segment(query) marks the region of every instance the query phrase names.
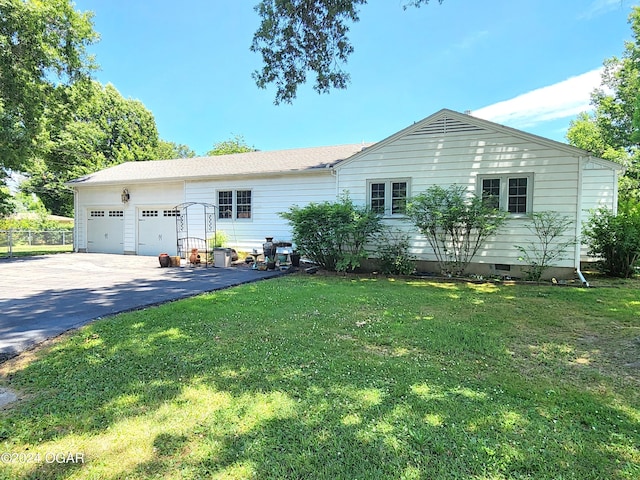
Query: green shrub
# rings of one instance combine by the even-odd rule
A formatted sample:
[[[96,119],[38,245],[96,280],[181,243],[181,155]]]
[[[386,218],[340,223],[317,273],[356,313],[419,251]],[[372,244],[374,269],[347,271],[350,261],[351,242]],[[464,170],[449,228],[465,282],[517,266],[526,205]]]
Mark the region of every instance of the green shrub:
[[[304,255],[323,268],[332,271],[346,271],[356,269],[367,256],[365,245],[370,238],[381,230],[381,221],[379,216],[367,208],[354,205],[348,196],[344,196],[340,201],[336,202],[311,203],[304,207],[292,206],[289,211],[279,214],[291,224],[293,236],[292,240],[300,254]]]
[[[415,270],[415,258],[409,254],[410,242],[410,237],[406,233],[400,232],[394,232],[389,230],[378,236],[376,257],[378,257],[380,271],[385,274],[396,275],[411,275]]]
[[[210,238],[209,243],[210,248],[214,248],[223,247],[227,244],[229,239],[227,233],[221,230],[216,230],[215,236]]]
[[[557,212],[549,211],[532,213],[530,223],[525,226],[537,239],[524,246],[516,245],[515,248],[519,250],[521,254],[519,260],[524,262],[528,265],[523,269],[527,280],[539,281],[546,270],[551,267],[554,263],[565,259],[567,249],[576,243],[575,237],[568,240],[561,241],[562,237],[572,223],[571,218],[561,215]]]
[[[583,234],[586,238],[588,247],[588,253],[601,259],[599,263],[602,270],[605,274],[616,277],[629,278],[634,274],[636,264],[640,258],[640,202],[633,199],[620,203],[617,216],[608,208],[602,207],[592,212],[588,222],[583,230]]]
[[[465,186],[453,185],[447,188],[433,186],[410,200],[407,207],[407,216],[425,237],[431,246],[442,273],[456,275],[463,275],[466,269],[484,241],[502,226],[506,218],[506,212],[501,211],[477,195],[469,195]]]

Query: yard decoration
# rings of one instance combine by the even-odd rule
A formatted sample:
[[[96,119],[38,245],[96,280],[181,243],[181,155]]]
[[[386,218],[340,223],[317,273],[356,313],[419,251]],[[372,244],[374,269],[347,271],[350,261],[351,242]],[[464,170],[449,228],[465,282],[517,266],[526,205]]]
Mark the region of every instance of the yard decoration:
[[[169,267],[171,263],[171,257],[166,253],[160,253],[158,259],[159,257],[159,263],[161,267]]]
[[[193,248],[190,255],[189,260],[192,265],[196,265],[201,263],[201,258],[199,254],[198,255],[198,250],[197,248]]]

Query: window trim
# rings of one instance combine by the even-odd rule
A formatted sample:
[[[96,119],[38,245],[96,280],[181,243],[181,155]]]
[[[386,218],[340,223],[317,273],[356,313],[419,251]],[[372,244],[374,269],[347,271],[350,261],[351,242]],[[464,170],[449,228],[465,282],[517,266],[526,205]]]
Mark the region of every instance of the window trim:
[[[380,214],[385,218],[401,218],[406,216],[406,212],[395,213],[392,211],[394,202],[393,193],[393,183],[405,183],[406,187],[405,204],[405,210],[408,199],[410,198],[411,186],[410,178],[403,177],[401,178],[385,178],[367,179],[366,183],[367,193],[367,206],[373,209],[372,204],[373,200],[372,191],[372,185],[379,184],[384,184],[384,211]]]
[[[500,180],[499,192],[498,208],[503,211],[507,212],[510,218],[515,218],[529,216],[533,211],[533,199],[534,177],[533,173],[504,173],[500,174],[483,174],[477,176],[477,193],[482,199],[483,193],[483,180]],[[525,212],[509,212],[508,208],[509,202],[509,180],[514,179],[520,179],[527,178],[526,195],[526,208]]]
[[[216,207],[218,211],[216,215],[216,220],[221,222],[238,221],[250,221],[253,219],[254,211],[253,207],[254,201],[253,190],[250,188],[234,188],[232,189],[218,189],[215,194],[216,202]],[[231,215],[228,217],[220,217],[220,193],[231,193]],[[249,209],[249,217],[242,216],[238,217],[238,194],[244,192],[249,192],[249,199],[250,203],[241,205],[248,205]],[[227,207],[228,203],[223,206]]]

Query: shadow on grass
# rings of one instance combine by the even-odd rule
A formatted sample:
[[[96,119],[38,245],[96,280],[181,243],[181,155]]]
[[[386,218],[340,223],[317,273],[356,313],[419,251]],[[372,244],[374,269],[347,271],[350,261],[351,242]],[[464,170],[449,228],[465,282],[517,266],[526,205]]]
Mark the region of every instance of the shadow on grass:
[[[536,374],[523,378],[507,346],[513,323],[503,316],[514,307],[511,299],[499,305],[500,293],[467,287],[424,289],[401,283],[285,279],[209,295],[91,325],[15,374],[14,383],[36,395],[0,418],[0,440],[17,447],[60,449],[73,445],[87,449],[88,462],[80,466],[35,465],[16,478],[69,478],[81,468],[85,474],[105,478],[170,476],[199,478],[211,476],[274,478],[425,478],[514,477],[527,478],[631,478],[638,470],[638,411],[623,393],[612,391],[606,377],[595,377],[608,391],[601,395],[584,385],[562,384],[566,366],[556,362],[557,377]],[[566,294],[530,297],[556,305]]]

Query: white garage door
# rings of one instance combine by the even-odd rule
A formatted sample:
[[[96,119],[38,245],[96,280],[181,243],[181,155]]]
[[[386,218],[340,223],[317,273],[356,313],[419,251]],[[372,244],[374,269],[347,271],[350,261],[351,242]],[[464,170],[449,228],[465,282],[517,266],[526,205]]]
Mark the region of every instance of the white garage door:
[[[92,209],[88,211],[87,234],[87,251],[91,253],[115,253],[122,254],[124,250],[123,240],[124,232],[124,210],[116,208]]]
[[[167,253],[171,255],[176,255],[177,251],[176,217],[180,213],[172,208],[147,208],[138,210],[138,255],[147,255],[156,256],[162,253]]]

